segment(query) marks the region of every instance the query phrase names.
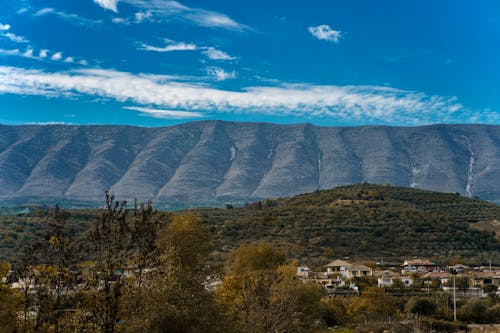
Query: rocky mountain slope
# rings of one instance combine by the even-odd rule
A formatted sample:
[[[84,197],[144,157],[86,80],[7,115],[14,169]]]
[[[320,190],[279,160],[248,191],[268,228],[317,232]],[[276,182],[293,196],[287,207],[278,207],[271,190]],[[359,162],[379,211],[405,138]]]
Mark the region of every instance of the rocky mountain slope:
[[[419,127],[320,127],[307,124],[289,125],[278,125],[266,123],[235,123],[216,121],[200,121],[170,127],[148,128],[121,126],[81,126],[61,125],[39,126],[0,126],[0,201],[4,203],[42,202],[50,200],[102,201],[104,191],[109,188],[121,198],[153,199],[157,203],[178,202],[187,203],[240,200],[286,196],[360,182],[382,183],[447,192],[457,192],[466,196],[500,202],[500,126],[476,125],[438,125]]]

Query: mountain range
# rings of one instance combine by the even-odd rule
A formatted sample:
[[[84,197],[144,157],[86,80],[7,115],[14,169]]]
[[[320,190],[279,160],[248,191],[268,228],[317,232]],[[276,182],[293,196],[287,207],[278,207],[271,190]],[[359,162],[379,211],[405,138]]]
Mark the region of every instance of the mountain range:
[[[12,126],[0,125],[0,202],[21,204],[63,200],[78,202],[102,202],[104,190],[110,189],[118,198],[127,199],[151,200],[159,204],[177,203],[188,204],[224,202],[242,202],[264,198],[289,196],[349,184],[367,182],[448,192],[500,202],[500,125],[435,125],[416,127],[365,126],[359,127],[324,127],[307,124],[281,125],[266,123],[239,123],[216,121],[199,121],[174,126],[153,128],[111,125],[32,125]]]

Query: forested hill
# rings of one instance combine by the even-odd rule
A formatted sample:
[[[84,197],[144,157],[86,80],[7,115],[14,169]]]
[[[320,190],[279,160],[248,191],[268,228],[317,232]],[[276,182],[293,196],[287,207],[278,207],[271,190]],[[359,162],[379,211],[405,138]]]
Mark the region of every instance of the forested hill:
[[[124,126],[78,126],[62,125],[40,126],[0,126],[0,201],[5,204],[50,203],[69,201],[80,206],[100,201],[105,190],[109,189],[124,198],[150,199],[159,204],[171,204],[193,206],[201,203],[242,202],[271,197],[282,197],[345,185],[365,182],[420,188],[443,192],[459,193],[465,196],[500,202],[500,126],[476,125],[439,125],[416,127],[365,126],[361,127],[320,127],[307,124],[283,125],[264,123],[236,123],[216,121],[202,121],[161,128],[148,128]]]
[[[195,209],[194,213],[201,216],[203,222],[209,229],[212,235],[214,254],[223,257],[230,249],[245,243],[268,241],[286,249],[289,257],[313,264],[320,265],[335,257],[344,256],[375,259],[400,260],[405,257],[424,256],[440,261],[446,261],[457,256],[477,263],[484,257],[499,260],[500,244],[491,231],[485,233],[472,228],[479,222],[500,220],[500,206],[479,200],[465,198],[459,195],[379,185],[364,184],[337,188],[333,190],[318,191],[289,198],[267,200],[253,203],[241,208],[205,209]],[[4,259],[15,252],[17,247],[37,235],[43,237],[45,227],[52,217],[49,211],[38,209],[29,214],[5,215],[0,217],[0,254]],[[85,229],[99,214],[99,210],[71,210],[70,222],[79,232],[83,242]]]
[[[341,187],[332,190],[318,191],[289,198],[270,200],[255,203],[239,209],[207,209],[198,211],[213,229],[216,236],[217,248],[222,248],[243,242],[252,242],[256,240],[264,240],[279,244],[288,249],[290,256],[306,262],[324,263],[330,259],[341,256],[368,258],[402,259],[403,257],[424,256],[443,261],[456,257],[460,257],[466,260],[478,260],[485,255],[499,259],[500,243],[495,238],[494,232],[481,232],[474,229],[474,224],[479,221],[500,220],[500,206],[483,201],[465,198],[458,195],[379,185],[361,185]]]

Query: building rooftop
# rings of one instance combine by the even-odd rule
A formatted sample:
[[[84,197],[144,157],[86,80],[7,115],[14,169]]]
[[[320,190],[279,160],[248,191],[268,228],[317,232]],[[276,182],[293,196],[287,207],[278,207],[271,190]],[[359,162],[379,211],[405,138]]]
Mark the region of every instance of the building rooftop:
[[[335,260],[324,266],[327,267],[350,267],[353,265],[348,262],[340,259],[336,259],[338,260]]]

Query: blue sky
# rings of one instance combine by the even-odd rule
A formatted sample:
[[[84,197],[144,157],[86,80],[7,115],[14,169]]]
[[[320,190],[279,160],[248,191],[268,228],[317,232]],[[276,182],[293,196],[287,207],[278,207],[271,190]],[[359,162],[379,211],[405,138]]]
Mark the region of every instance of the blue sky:
[[[500,124],[500,1],[369,1],[258,1],[213,0],[209,1],[125,0],[2,0],[0,15],[0,124],[42,123],[101,124],[124,124],[146,126],[161,126],[196,120],[263,121],[285,123],[307,122],[319,125],[367,125],[378,124],[411,126],[435,123],[477,123]]]

